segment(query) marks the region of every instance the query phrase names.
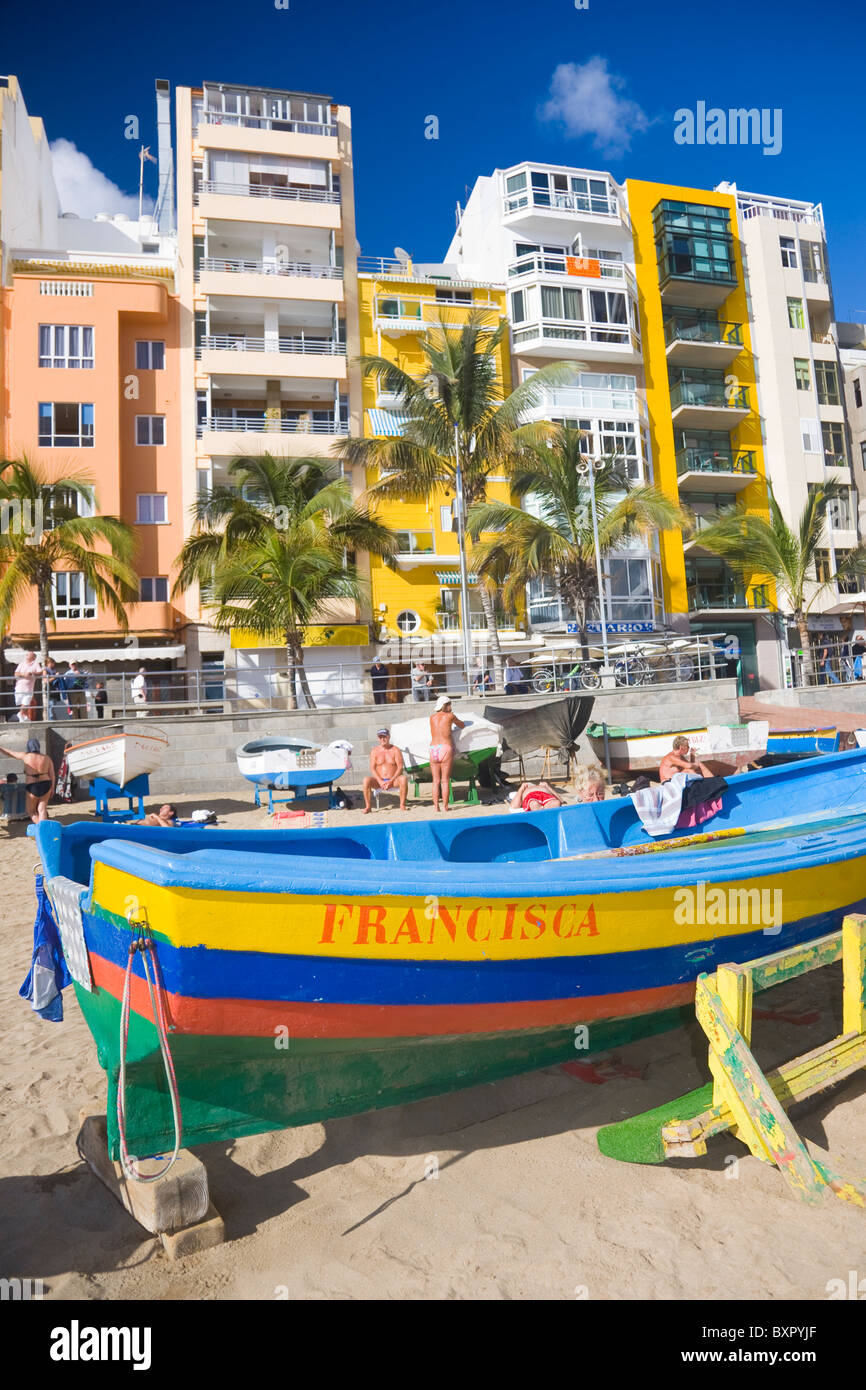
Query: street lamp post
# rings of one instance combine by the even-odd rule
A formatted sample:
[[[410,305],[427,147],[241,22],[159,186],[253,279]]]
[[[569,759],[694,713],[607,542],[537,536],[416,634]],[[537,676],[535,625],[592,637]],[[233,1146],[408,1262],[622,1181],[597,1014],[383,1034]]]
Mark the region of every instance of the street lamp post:
[[[471,642],[467,561],[465,542],[465,525],[463,479],[459,440],[459,428],[455,421],[454,428],[455,475],[455,501],[460,569],[462,620],[461,624],[464,668],[467,696],[470,688]]]

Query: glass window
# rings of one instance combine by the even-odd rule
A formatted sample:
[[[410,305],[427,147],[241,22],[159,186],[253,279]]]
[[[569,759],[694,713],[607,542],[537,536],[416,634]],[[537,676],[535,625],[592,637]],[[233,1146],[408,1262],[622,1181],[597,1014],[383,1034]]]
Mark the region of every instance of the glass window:
[[[525,320],[524,296],[524,291],[517,291],[511,293],[511,300],[512,320],[515,322],[521,322]]]
[[[824,459],[826,466],[846,467],[848,462],[845,444],[843,427],[840,423],[822,422],[821,424]]]
[[[789,298],[787,299],[789,327],[800,329],[805,327],[803,306],[803,302],[801,298]]]
[[[136,359],[135,364],[137,369],[145,370],[149,369],[158,370],[164,369],[165,361],[165,342],[160,340],[145,340],[136,342]]]
[[[168,602],[168,577],[143,577],[140,581],[140,601],[145,602]]]
[[[92,447],[94,431],[94,406],[90,403],[42,402],[38,408],[38,441],[41,446],[54,447]]]
[[[94,368],[93,347],[93,327],[88,325],[63,325],[39,325],[38,334],[38,359],[40,367],[59,368]]]
[[[526,189],[526,172],[519,173],[507,176],[506,181],[506,189],[509,194],[519,192]]]
[[[819,403],[825,405],[840,405],[838,381],[835,363],[826,361],[816,360],[815,365],[816,386]]]
[[[818,420],[804,418],[800,420],[804,451],[810,453],[819,453],[822,449]]]
[[[855,405],[858,409],[862,407],[862,397],[861,384],[859,378],[854,378],[853,383],[853,392]]]
[[[136,416],[136,445],[165,445],[165,417],[160,415],[152,416]]]
[[[797,390],[811,391],[811,378],[810,365],[808,359],[794,359],[794,367]]]
[[[827,507],[827,514],[831,530],[845,530],[854,529],[855,524],[853,520],[855,510],[852,504],[852,489],[842,489],[840,496],[829,501]]]
[[[55,572],[52,576],[52,597],[55,619],[94,619],[97,615],[96,593],[80,572]]]
[[[137,502],[136,523],[141,524],[165,524],[167,520],[167,494],[137,494]]]
[[[796,269],[798,264],[797,259],[796,244],[793,238],[785,237],[780,237],[780,248],[783,267]]]

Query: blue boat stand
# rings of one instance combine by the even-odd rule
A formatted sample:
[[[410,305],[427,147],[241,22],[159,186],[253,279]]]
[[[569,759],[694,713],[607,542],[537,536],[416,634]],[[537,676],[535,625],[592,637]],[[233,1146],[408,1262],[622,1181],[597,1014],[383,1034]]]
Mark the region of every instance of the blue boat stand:
[[[98,777],[90,780],[90,794],[96,802],[94,815],[103,821],[121,821],[144,817],[144,798],[150,795],[148,774],[142,774],[132,779],[122,788],[117,784],[107,779]],[[108,805],[109,799],[127,798],[127,809],[110,810]],[[137,799],[137,809],[133,804]]]
[[[335,777],[316,782],[306,780],[297,783],[281,782],[279,789],[272,786],[265,788],[259,783],[255,783],[255,806],[260,808],[262,791],[266,789],[268,796],[268,814],[273,814],[274,806],[295,801],[304,797],[315,788],[326,787],[328,791],[328,804],[330,809],[334,809],[338,805],[334,785]],[[277,790],[287,790],[294,795],[275,795]],[[337,776],[342,775],[342,768]]]

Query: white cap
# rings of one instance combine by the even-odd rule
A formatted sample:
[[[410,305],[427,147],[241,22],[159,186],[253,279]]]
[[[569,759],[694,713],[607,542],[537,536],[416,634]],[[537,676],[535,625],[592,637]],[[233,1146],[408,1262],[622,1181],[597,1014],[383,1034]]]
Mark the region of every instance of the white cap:
[[[452,703],[451,697],[444,695],[438,698],[436,703],[434,712],[439,712]]]

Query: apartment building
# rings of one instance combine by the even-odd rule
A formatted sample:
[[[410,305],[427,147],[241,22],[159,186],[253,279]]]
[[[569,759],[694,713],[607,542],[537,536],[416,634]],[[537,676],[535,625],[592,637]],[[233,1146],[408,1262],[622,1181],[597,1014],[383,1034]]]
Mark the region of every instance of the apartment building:
[[[381,509],[400,538],[400,549],[393,568],[371,557],[371,580],[376,636],[386,643],[392,674],[399,685],[415,650],[446,677],[458,671],[462,662],[462,631],[467,618],[461,611],[460,575],[453,493],[441,488],[424,502],[390,501]],[[419,380],[427,369],[424,340],[465,324],[470,313],[480,314],[485,327],[495,330],[506,318],[506,296],[504,286],[463,278],[452,264],[425,264],[361,256],[359,263],[359,296],[362,354],[384,358]],[[363,377],[364,432],[368,436],[394,436],[402,433],[401,399],[384,390],[376,374]],[[502,651],[517,650],[526,645],[524,614],[497,608],[496,614]],[[473,574],[469,597],[468,627],[478,648],[487,643],[487,626]],[[496,351],[499,388],[504,397],[511,389],[510,352],[507,333]],[[489,479],[488,496],[492,500],[509,502],[510,492],[505,476],[494,476]],[[377,470],[368,470],[366,485],[377,482]]]
[[[184,507],[190,510],[197,494],[227,482],[227,468],[233,457],[264,452],[284,457],[330,456],[336,439],[361,430],[357,282],[350,112],[324,95],[207,82],[177,89],[179,293],[184,315],[181,390]],[[315,678],[316,664],[328,665],[327,647],[341,646],[341,665],[357,665],[368,640],[367,614],[348,604],[326,616],[329,635],[324,645],[321,633],[308,633],[314,691],[330,678],[324,670]],[[231,634],[238,665],[249,673],[249,697],[256,695],[256,673],[275,669],[285,656],[241,634]]]
[[[858,507],[845,402],[844,375],[835,320],[824,219],[820,204],[743,192],[730,183],[723,186],[736,200],[737,223],[746,273],[767,474],[786,521],[795,529],[811,488],[832,480],[842,485],[842,497],[829,505],[824,548],[817,567],[821,578],[832,575],[846,553],[858,544]],[[813,597],[812,628],[833,627],[819,615],[850,603],[858,597],[845,582]],[[856,411],[856,394],[852,385],[851,407]]]
[[[650,431],[658,486],[681,503],[697,522],[689,538],[672,531],[660,536],[667,607],[671,626],[696,634],[724,633],[739,644],[741,685],[745,692],[780,682],[774,587],[760,574],[743,583],[721,559],[701,548],[701,527],[731,506],[766,516],[767,494],[749,309],[733,196],[725,193],[631,180],[626,185],[637,269]]]
[[[50,627],[50,648],[56,659],[84,658],[108,671],[120,671],[145,658],[153,671],[185,660],[186,606],[169,595],[172,564],[184,536],[180,487],[180,423],[178,377],[180,314],[174,279],[175,249],[169,208],[136,222],[122,216],[81,219],[63,210],[54,181],[46,134],[41,119],[29,117],[15,77],[0,80],[2,299],[2,448],[7,459],[27,455],[53,477],[73,471],[94,484],[99,512],[127,520],[136,530],[140,601],[128,609],[128,633],[124,633],[79,572],[56,573],[52,597],[55,621]],[[38,616],[35,592],[24,599],[13,616],[7,660],[38,639]],[[163,187],[171,184],[163,149]]]
[[[842,370],[847,427],[847,441],[850,451],[852,477],[857,496],[858,518],[858,532],[861,538],[866,537],[866,325],[840,321],[837,326],[840,361]]]
[[[633,241],[625,193],[609,173],[540,164],[520,164],[477,179],[460,217],[447,257],[464,276],[507,284],[514,384],[555,360],[575,363],[573,384],[549,389],[526,419],[547,419],[581,429],[588,458],[620,457],[634,483],[654,480]],[[637,538],[606,565],[607,615],[615,624],[663,627],[669,614],[658,538]],[[550,579],[534,581],[528,594],[528,616],[534,630],[551,631],[573,615],[565,612]]]

